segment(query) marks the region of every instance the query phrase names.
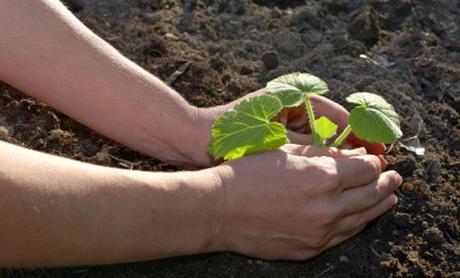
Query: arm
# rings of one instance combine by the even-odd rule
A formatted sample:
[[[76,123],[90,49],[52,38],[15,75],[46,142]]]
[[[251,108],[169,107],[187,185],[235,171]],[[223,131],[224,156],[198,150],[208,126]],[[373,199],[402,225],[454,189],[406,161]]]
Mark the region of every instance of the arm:
[[[134,149],[171,163],[193,166],[209,166],[211,161],[207,154],[207,144],[210,138],[210,129],[215,119],[236,104],[238,100],[223,106],[206,109],[200,109],[190,105],[174,91],[158,79],[129,60],[88,29],[63,6],[59,1],[41,0],[8,1],[0,0],[0,79],[45,102],[71,117],[100,133]],[[346,126],[348,112],[338,104],[321,97],[314,97],[313,101],[318,115],[325,115],[338,123],[341,129]],[[304,127],[308,121],[302,108],[288,110],[281,121],[292,128]],[[290,131],[289,136],[292,143],[309,144],[308,136]],[[262,94],[263,89],[247,96]],[[381,150],[373,151],[369,148],[370,152],[381,153]],[[358,142],[355,146],[366,145]]]
[[[32,151],[9,144],[0,142],[0,267],[51,266],[99,264],[135,261],[182,255],[216,251],[214,235],[216,232],[218,211],[216,194],[219,183],[218,177],[212,169],[195,172],[163,173],[152,173],[122,170],[91,165]]]
[[[190,105],[174,91],[158,79],[123,56],[107,43],[89,30],[58,1],[46,0],[30,0],[18,1],[0,0],[0,79],[44,102],[100,133],[134,149],[171,163],[204,166],[210,163],[206,149],[212,120],[201,110]]]
[[[267,259],[283,259],[302,260],[310,258],[354,235],[363,229],[367,223],[395,205],[397,199],[393,192],[402,182],[401,177],[393,171],[380,173],[384,167],[378,157],[366,155],[364,149],[343,150],[285,145],[284,150],[264,153],[197,172],[155,173],[122,170],[92,165],[44,154],[0,142],[0,267],[62,266],[103,264],[144,260],[217,251],[231,251]]]

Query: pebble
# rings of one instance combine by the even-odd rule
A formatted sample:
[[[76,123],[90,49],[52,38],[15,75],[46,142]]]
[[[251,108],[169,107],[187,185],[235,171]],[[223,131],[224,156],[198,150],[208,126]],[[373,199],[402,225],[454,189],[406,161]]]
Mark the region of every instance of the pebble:
[[[441,230],[438,229],[440,228],[435,227],[431,227],[424,230],[423,235],[424,239],[428,242],[432,244],[438,244],[442,242],[443,240],[443,234]]]
[[[427,171],[428,179],[431,181],[436,181],[439,177],[441,173],[442,167],[441,163],[437,160],[432,159],[432,160],[427,161],[427,165],[428,167]]]
[[[339,261],[344,263],[348,263],[349,262],[349,258],[348,257],[343,255],[344,256],[340,256]]]
[[[7,137],[9,135],[9,131],[6,127],[2,126],[0,126],[0,137]]]
[[[174,40],[172,41],[177,41],[179,38],[173,34],[171,33],[167,33],[164,35],[165,39]]]
[[[140,15],[140,19],[145,23],[149,24],[153,24],[152,25],[159,22],[161,19],[161,17],[156,13],[144,13]]]
[[[395,218],[394,221],[395,225],[400,228],[407,227],[410,223],[410,215],[406,213],[397,212],[394,217]]]

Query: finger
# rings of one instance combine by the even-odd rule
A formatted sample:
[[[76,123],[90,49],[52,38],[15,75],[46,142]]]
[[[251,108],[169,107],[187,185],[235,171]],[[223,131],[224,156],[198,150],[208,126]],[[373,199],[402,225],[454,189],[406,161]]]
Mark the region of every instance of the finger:
[[[290,142],[294,144],[305,145],[311,145],[312,143],[312,138],[310,134],[306,134],[294,132],[295,131],[288,130],[288,134],[287,135],[289,139]]]
[[[304,125],[299,128],[291,128],[289,124],[288,125],[288,129],[297,133],[300,133],[307,134],[311,133],[311,131],[307,125]]]
[[[344,208],[343,211],[344,215],[349,215],[364,211],[374,206],[378,203],[392,194],[402,185],[402,177],[395,171],[388,171],[381,174],[378,180],[368,185],[367,186],[349,189],[344,191],[341,197],[341,204]]]
[[[277,116],[276,119],[277,121],[286,127],[287,126],[288,116],[288,111],[287,109],[283,109]]]
[[[377,180],[383,168],[382,162],[378,156],[372,155],[365,155],[349,158],[337,159],[337,168],[338,176],[340,184],[343,189],[353,188],[365,185]]]
[[[384,144],[375,143],[371,143],[361,139],[357,138],[354,134],[350,134],[347,139],[346,141],[352,145],[352,147],[365,147],[370,154],[382,154],[385,152],[386,148]]]
[[[343,241],[357,234],[364,229],[369,222],[375,219],[383,214],[392,208],[398,203],[398,199],[395,194],[391,194],[371,208],[363,213],[359,213],[348,216],[341,220],[338,224],[336,229],[337,233],[331,238],[324,249],[327,249],[338,244]]]
[[[361,156],[366,154],[365,148],[361,148],[350,150],[343,150],[335,148],[323,147],[306,146],[293,144],[288,144],[284,146],[283,145],[282,150],[288,153],[293,155],[310,157],[321,156],[327,156],[337,158],[344,158],[356,156]]]

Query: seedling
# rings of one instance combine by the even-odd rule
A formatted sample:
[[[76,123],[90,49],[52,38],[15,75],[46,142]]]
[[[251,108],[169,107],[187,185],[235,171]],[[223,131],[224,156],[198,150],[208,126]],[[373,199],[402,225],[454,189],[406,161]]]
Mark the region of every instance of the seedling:
[[[276,78],[267,84],[267,94],[250,98],[241,102],[217,119],[212,129],[212,138],[208,147],[209,152],[217,159],[234,160],[250,154],[276,149],[289,142],[286,128],[281,124],[272,120],[282,109],[304,105],[309,122],[314,146],[325,146],[329,140],[336,135],[337,125],[325,116],[316,119],[313,106],[310,97],[314,94],[325,94],[328,90],[327,84],[317,77],[306,73],[293,73]],[[363,92],[353,94],[347,97],[347,101],[357,105],[350,113],[349,124],[330,146],[339,147],[352,131],[359,138],[370,142],[392,144],[403,135],[400,129],[399,118],[392,105],[388,103],[380,96],[370,93]]]

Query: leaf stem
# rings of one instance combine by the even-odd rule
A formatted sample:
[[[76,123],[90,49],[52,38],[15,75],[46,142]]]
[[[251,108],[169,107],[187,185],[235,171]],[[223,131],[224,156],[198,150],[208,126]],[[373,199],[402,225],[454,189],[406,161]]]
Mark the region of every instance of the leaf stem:
[[[331,147],[336,147],[340,146],[343,142],[348,136],[351,132],[352,130],[351,125],[348,125],[345,129],[336,139],[332,144]]]
[[[312,134],[312,145],[315,146],[323,146],[323,144],[318,135],[316,129],[314,122],[315,122],[315,116],[312,104],[310,100],[308,94],[305,98],[305,105],[307,114],[309,121],[310,127]]]

